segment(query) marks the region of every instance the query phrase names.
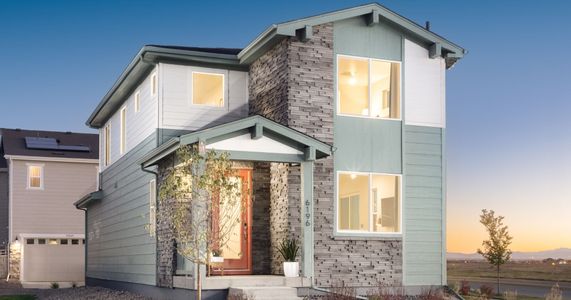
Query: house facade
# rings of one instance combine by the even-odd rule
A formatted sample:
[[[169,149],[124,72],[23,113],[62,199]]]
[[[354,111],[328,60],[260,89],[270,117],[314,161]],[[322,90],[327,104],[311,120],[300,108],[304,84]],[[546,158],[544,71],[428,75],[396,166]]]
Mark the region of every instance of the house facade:
[[[81,284],[84,280],[84,217],[82,212],[75,209],[73,204],[81,195],[96,190],[98,171],[98,138],[96,134],[89,134],[13,129],[0,129],[2,156],[0,165],[5,165],[3,174],[0,174],[0,204],[3,209],[0,219],[2,226],[2,242],[10,251],[9,274],[10,278],[18,278],[24,286],[47,286],[53,282],[59,282],[63,285],[72,283]]]
[[[465,53],[464,49],[378,4],[357,7],[273,25],[243,49],[154,46],[144,46],[90,117],[86,124],[100,130],[100,153],[101,191],[83,197],[76,205],[87,210],[87,279],[90,284],[125,287],[160,297],[195,288],[197,267],[178,255],[169,219],[157,200],[157,193],[166,169],[176,161],[176,149],[184,145],[198,145],[202,149],[229,153],[241,175],[239,183],[250,186],[248,195],[243,195],[248,211],[233,247],[225,249],[226,274],[246,276],[227,280],[214,269],[203,285],[214,296],[223,294],[228,287],[251,283],[255,275],[281,275],[281,260],[275,248],[286,238],[299,240],[302,280],[296,283],[266,280],[299,287],[329,287],[341,284],[364,288],[381,285],[413,287],[446,285],[445,236],[446,211],[445,138],[445,74]]]

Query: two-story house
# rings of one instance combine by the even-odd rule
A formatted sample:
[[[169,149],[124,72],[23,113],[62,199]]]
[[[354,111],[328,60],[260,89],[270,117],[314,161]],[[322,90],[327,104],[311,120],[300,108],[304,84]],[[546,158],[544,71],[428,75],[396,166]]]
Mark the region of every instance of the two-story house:
[[[96,189],[98,178],[98,135],[91,134],[13,129],[0,129],[1,142],[0,147],[0,203],[1,210],[0,221],[0,244],[9,245],[10,258],[8,271],[11,278],[18,278],[25,287],[47,287],[53,282],[58,282],[63,286],[75,283],[81,285],[84,281],[84,215],[73,206],[74,202],[83,195]]]
[[[242,197],[248,211],[239,224],[240,239],[224,250],[224,275],[213,269],[202,285],[210,297],[223,297],[229,287],[264,285],[275,287],[329,287],[340,284],[363,288],[381,285],[404,286],[409,289],[446,285],[445,238],[446,210],[445,134],[445,74],[465,53],[465,49],[376,3],[361,6],[273,25],[242,49],[181,47],[149,45],[142,48],[90,116],[86,124],[100,130],[100,153],[101,191],[83,197],[76,206],[87,210],[87,283],[132,290],[159,298],[176,298],[195,288],[197,267],[176,254],[176,242],[168,225],[170,215],[161,215],[156,196],[166,168],[172,164],[176,149],[183,145],[200,144],[202,148],[229,153],[240,175],[237,179],[252,192]],[[281,258],[275,249],[284,238],[298,239],[300,246],[301,278],[294,281],[271,275],[281,274]],[[156,227],[150,235],[146,228],[146,223]]]

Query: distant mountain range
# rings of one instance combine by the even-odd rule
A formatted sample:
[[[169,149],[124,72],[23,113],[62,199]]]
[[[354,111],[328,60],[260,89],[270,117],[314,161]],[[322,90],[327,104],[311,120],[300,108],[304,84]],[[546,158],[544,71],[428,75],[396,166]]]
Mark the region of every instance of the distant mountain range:
[[[541,260],[549,258],[553,258],[555,259],[560,258],[568,260],[571,260],[571,248],[561,248],[557,249],[543,251],[533,252],[512,252],[512,260]],[[450,252],[446,254],[448,260],[479,260],[483,259],[482,256],[476,253],[458,253]]]

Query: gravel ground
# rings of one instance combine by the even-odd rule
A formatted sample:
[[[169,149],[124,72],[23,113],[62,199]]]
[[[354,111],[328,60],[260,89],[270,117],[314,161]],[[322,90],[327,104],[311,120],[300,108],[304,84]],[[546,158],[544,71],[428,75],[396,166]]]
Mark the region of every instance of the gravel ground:
[[[58,289],[23,289],[20,284],[12,280],[8,282],[1,280],[0,283],[0,295],[35,295],[37,299],[56,300],[88,299],[93,300],[105,300],[109,299],[128,300],[139,300],[150,299],[141,295],[123,291],[119,291],[98,287],[85,287]]]

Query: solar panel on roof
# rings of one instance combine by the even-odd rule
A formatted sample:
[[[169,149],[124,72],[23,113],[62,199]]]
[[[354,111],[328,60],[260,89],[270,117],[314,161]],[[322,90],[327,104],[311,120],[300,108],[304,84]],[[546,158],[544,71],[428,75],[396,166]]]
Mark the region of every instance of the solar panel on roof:
[[[60,145],[55,138],[35,137],[25,137],[26,148],[30,149],[43,150],[53,150],[66,151],[85,152],[89,152],[91,151],[89,146],[79,145]]]

